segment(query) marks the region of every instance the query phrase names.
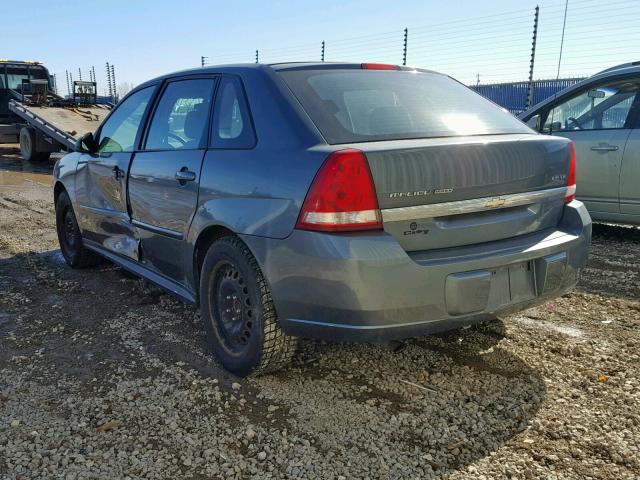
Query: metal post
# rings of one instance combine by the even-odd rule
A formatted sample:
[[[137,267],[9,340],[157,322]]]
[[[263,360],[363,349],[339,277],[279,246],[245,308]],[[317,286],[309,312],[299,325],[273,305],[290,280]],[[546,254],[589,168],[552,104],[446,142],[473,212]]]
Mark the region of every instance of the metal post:
[[[78,68],[79,76],[79,80],[82,81],[82,75],[81,68]]]
[[[69,77],[69,71],[67,70],[65,70],[66,79],[67,85],[67,89],[68,97],[72,96],[71,95],[71,91]]]
[[[107,82],[108,88],[108,94],[111,99],[113,96],[112,84],[111,79],[111,69],[108,61],[106,63]]]
[[[539,13],[539,6],[536,6],[535,10],[533,31],[532,44],[529,75],[528,90],[527,95],[526,108],[530,108],[533,104],[533,95],[534,91],[533,86],[534,64],[536,47]]]
[[[55,94],[57,94],[57,77],[55,72],[52,76],[53,83],[52,87],[53,87],[52,89]]]
[[[404,35],[403,54],[403,60],[402,65],[404,66],[406,65],[407,55],[408,35],[408,28],[404,28]]]
[[[255,52],[255,63],[259,63],[259,52],[257,49]]]
[[[73,84],[73,79],[72,74],[73,73],[69,72],[69,82],[71,87],[70,89],[70,93],[69,95],[72,100],[74,99]]]
[[[91,67],[92,77],[92,81],[97,83],[95,70],[95,66],[93,66]],[[96,90],[97,92],[97,87]]]
[[[202,56],[201,57],[201,67],[204,67],[205,66],[205,62],[208,57]]]
[[[323,39],[321,46],[321,61],[324,62],[325,60],[325,42]]]
[[[117,94],[116,80],[115,77],[114,66],[115,65],[111,64],[111,76],[113,88],[113,91],[114,103],[117,103],[118,99]]]

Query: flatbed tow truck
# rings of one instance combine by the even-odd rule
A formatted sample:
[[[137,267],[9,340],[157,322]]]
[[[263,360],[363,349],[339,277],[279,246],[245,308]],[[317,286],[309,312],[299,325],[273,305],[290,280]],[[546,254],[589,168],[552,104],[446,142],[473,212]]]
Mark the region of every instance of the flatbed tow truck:
[[[74,81],[70,98],[63,98],[55,93],[48,70],[40,62],[0,60],[0,143],[19,143],[22,156],[26,161],[46,161],[53,152],[73,150],[76,143],[85,133],[94,131],[108,114],[111,106],[98,104],[96,82]]]

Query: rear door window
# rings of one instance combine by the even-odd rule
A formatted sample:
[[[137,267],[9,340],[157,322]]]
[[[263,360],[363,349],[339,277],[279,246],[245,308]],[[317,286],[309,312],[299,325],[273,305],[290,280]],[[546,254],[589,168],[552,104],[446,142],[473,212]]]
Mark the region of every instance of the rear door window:
[[[250,113],[243,87],[239,79],[235,77],[223,77],[217,92],[214,110],[214,117],[212,125],[211,144],[212,148],[233,149],[248,149],[253,147],[256,140]]]
[[[320,70],[305,69],[301,70],[281,70],[280,74],[328,142],[335,143],[472,135],[520,133],[534,132],[506,111],[454,80],[442,74],[411,71],[383,71],[352,69]]]
[[[42,67],[34,66],[7,66],[7,82],[8,88],[21,91],[23,80],[35,79],[39,79],[43,80],[48,78],[46,72]]]

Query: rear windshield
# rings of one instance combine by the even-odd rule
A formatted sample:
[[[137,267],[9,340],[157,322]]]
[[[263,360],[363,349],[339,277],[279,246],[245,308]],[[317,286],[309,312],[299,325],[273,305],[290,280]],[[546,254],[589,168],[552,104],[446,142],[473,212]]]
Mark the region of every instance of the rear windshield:
[[[9,89],[20,90],[22,87],[22,81],[32,79],[47,79],[47,75],[44,68],[37,66],[29,66],[25,65],[23,66],[7,66],[6,70],[7,78],[7,85]]]
[[[510,114],[451,78],[441,74],[406,71],[381,71],[353,69],[330,70],[284,70],[279,72],[327,141],[332,144],[372,141],[488,134],[535,133]]]

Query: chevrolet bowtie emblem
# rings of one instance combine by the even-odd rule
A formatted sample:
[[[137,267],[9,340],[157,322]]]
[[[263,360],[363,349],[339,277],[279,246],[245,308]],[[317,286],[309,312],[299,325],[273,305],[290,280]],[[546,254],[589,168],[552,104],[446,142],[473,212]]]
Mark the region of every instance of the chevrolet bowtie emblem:
[[[484,205],[486,208],[490,208],[492,209],[500,207],[506,203],[506,200],[503,198],[493,198],[485,203]]]

